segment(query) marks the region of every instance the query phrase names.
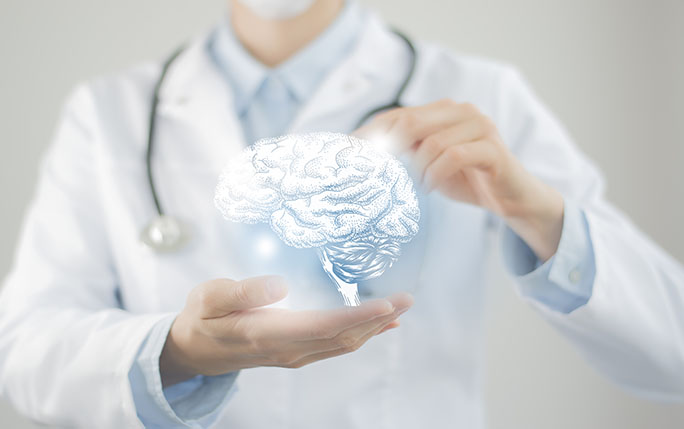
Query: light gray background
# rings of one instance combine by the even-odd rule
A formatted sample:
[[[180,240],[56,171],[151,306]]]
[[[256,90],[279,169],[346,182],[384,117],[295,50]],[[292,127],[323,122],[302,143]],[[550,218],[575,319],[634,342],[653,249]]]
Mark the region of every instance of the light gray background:
[[[518,65],[541,96],[563,120],[580,146],[601,165],[609,182],[609,196],[662,245],[682,261],[684,257],[684,194],[681,168],[684,162],[684,2],[677,0],[508,0],[476,1],[422,0],[418,1],[366,0],[389,20],[415,37],[439,41],[458,51],[493,57]],[[113,2],[87,0],[3,0],[0,18],[0,130],[1,148],[0,275],[8,270],[22,215],[33,191],[37,162],[53,131],[59,107],[68,90],[78,81],[125,67],[140,60],[159,57],[197,31],[217,21],[225,9],[224,0],[194,1],[166,0],[120,0]],[[684,428],[684,405],[653,404],[627,395],[599,376],[550,328],[514,295],[510,284],[497,273],[488,313],[488,380],[485,388],[491,428]],[[8,404],[0,401],[0,428],[34,427],[16,415]]]

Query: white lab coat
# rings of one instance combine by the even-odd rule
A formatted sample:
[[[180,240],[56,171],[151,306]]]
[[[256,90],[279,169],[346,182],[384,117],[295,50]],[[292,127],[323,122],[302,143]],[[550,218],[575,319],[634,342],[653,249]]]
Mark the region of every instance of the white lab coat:
[[[224,162],[245,145],[228,86],[208,57],[202,36],[185,51],[172,67],[161,93],[153,170],[165,210],[192,224],[194,239],[187,248],[175,254],[159,255],[140,245],[139,233],[155,213],[145,176],[144,153],[152,88],[160,72],[160,63],[149,64],[78,87],[68,102],[53,144],[45,160],[37,192],[23,228],[15,264],[6,281],[0,304],[0,388],[18,409],[34,419],[60,426],[139,427],[128,378],[131,363],[152,325],[166,315],[181,310],[189,290],[202,281],[218,277],[241,278],[268,272],[268,264],[258,264],[250,257],[242,226],[224,221],[211,202],[215,184]],[[349,428],[480,427],[482,423],[482,314],[487,253],[491,251],[491,219],[484,210],[447,200],[435,193],[421,199],[424,221],[420,236],[406,247],[401,262],[372,286],[378,295],[405,288],[415,293],[415,307],[402,317],[402,327],[372,340],[358,352],[298,369],[260,368],[242,371],[237,380],[238,389],[219,420],[219,426],[235,428]],[[684,398],[684,273],[681,266],[645,237],[602,197],[602,180],[597,170],[577,149],[547,110],[536,100],[514,69],[488,61],[452,55],[436,45],[419,44],[417,72],[402,102],[414,106],[444,98],[472,102],[495,121],[505,141],[528,168],[586,211],[597,267],[591,301],[568,315],[555,312],[534,301],[530,303],[603,373],[625,387],[656,398]],[[366,22],[357,47],[327,78],[298,116],[290,131],[350,131],[363,112],[391,100],[408,65],[407,48],[375,17]],[[319,277],[292,270],[292,298],[283,305],[297,307],[327,306],[340,301],[333,287]]]

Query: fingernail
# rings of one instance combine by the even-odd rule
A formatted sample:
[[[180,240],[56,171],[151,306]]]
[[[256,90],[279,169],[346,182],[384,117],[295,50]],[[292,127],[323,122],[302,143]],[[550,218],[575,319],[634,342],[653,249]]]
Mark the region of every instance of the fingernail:
[[[381,315],[382,316],[392,314],[395,310],[395,309],[391,302],[387,301],[385,301],[384,304],[385,304],[385,308]]]
[[[266,283],[265,288],[267,294],[269,298],[274,299],[282,297],[287,291],[287,287],[284,278],[277,276],[273,276],[268,279]]]

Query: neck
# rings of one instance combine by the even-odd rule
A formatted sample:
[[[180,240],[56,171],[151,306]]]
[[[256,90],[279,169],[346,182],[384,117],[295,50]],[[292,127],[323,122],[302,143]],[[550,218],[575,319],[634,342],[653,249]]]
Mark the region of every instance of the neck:
[[[314,3],[311,8],[302,14],[287,20],[267,20],[255,14],[238,0],[231,0],[232,5],[231,22],[236,36],[252,56],[268,67],[274,67],[282,63],[318,36],[332,23],[343,7],[345,0],[319,0]]]

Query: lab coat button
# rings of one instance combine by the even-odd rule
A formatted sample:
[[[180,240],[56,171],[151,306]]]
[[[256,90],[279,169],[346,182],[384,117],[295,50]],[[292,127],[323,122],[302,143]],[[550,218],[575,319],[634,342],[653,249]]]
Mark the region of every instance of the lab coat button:
[[[580,281],[581,277],[581,273],[579,269],[575,268],[576,269],[571,270],[568,276],[569,281],[573,284],[576,284]]]

